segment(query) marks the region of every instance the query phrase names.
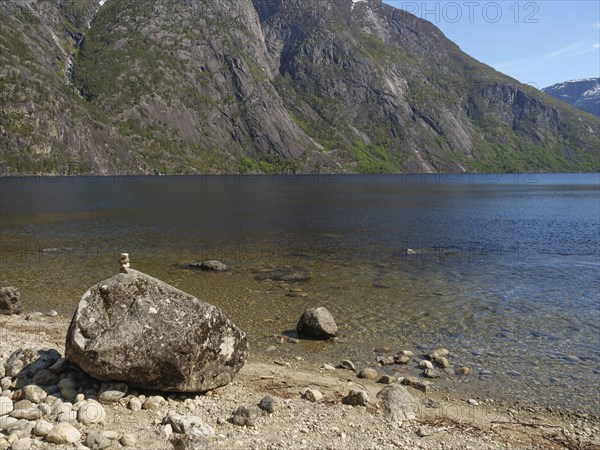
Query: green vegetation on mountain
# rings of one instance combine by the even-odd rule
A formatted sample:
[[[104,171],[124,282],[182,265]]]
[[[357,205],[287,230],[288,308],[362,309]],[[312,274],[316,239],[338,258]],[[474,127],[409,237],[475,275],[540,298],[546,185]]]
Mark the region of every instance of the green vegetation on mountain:
[[[354,4],[351,0],[308,2],[297,0],[109,0],[98,9],[99,0],[51,0],[44,2],[9,0],[0,4],[0,162],[4,173],[215,173],[219,172],[262,173],[327,171],[367,173],[479,171],[483,172],[600,171],[599,120],[501,74],[466,55],[431,24],[376,0]]]

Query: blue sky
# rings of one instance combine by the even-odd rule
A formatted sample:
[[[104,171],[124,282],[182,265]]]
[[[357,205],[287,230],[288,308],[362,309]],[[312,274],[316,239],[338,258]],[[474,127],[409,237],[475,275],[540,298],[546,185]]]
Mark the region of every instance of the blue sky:
[[[579,0],[568,1],[556,0],[532,1],[495,1],[479,0],[433,1],[383,0],[391,5],[408,11],[435,24],[464,51],[477,59],[518,80],[541,88],[565,80],[600,76],[600,1],[594,0],[585,1]]]

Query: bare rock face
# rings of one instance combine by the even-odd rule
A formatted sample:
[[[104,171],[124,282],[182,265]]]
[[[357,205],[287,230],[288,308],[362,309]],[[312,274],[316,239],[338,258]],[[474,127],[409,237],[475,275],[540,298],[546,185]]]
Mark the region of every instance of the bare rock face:
[[[0,290],[0,314],[7,315],[20,314],[21,310],[21,306],[20,293],[18,289],[14,287],[2,287]]]
[[[328,339],[337,336],[338,332],[338,329],[334,319],[330,312],[324,307],[319,307],[306,310],[301,317],[297,325],[297,332],[299,336],[315,339]]]
[[[198,392],[210,390],[228,384],[243,365],[248,355],[247,336],[225,316],[220,309],[143,273],[130,269],[125,273],[121,273],[90,288],[83,296],[69,328],[66,341],[66,357],[92,376],[105,381],[123,381],[132,386],[175,392]]]

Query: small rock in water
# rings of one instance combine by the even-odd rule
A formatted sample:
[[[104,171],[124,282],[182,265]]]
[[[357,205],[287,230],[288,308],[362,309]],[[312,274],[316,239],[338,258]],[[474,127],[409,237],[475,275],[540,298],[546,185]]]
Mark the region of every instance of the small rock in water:
[[[199,268],[202,270],[206,271],[223,272],[228,270],[229,268],[227,265],[219,261],[215,260],[208,260],[210,261],[205,261],[200,264]]]
[[[436,364],[440,367],[443,368],[447,368],[450,366],[449,362],[446,357],[441,357],[436,360]]]
[[[421,360],[419,363],[419,368],[424,369],[433,369],[433,363],[432,365],[431,361],[425,360]]]
[[[403,355],[396,355],[394,358],[394,363],[397,364],[408,364],[410,360],[410,357]]]
[[[345,404],[353,406],[366,406],[368,403],[368,395],[366,391],[360,390],[351,390],[346,397],[343,398],[342,401]]]
[[[378,383],[385,384],[391,384],[396,383],[397,379],[396,378],[389,375],[382,375],[378,381]]]
[[[334,338],[338,333],[338,328],[332,315],[325,307],[320,307],[316,308],[312,308],[305,311],[299,320],[296,329],[299,336],[320,340]]]
[[[270,395],[266,395],[266,396],[262,398],[258,406],[262,410],[270,414],[272,414],[275,410],[277,406],[277,400],[271,396]]]
[[[258,407],[252,406],[248,407],[244,406],[240,406],[233,414],[232,421],[235,425],[242,426],[255,426],[256,422],[261,415],[261,411]]]
[[[358,374],[358,378],[369,379],[375,379],[379,377],[379,373],[375,369],[368,367],[367,368],[363,368]]]
[[[441,376],[440,372],[438,370],[431,368],[427,368],[429,369],[425,369],[425,370],[423,373],[426,378],[433,379],[440,378]]]
[[[356,367],[352,361],[345,359],[347,360],[342,360],[340,364],[340,368],[356,371]]]
[[[470,368],[465,366],[461,367],[457,367],[454,372],[458,375],[466,375],[470,374]]]
[[[414,356],[414,353],[411,351],[407,350],[403,350],[398,353],[399,356],[405,356],[410,358],[410,357]]]
[[[395,363],[394,358],[395,357],[389,356],[378,356],[376,359],[377,363],[378,363],[381,365],[391,365]]]
[[[449,351],[445,348],[439,348],[435,350],[435,353],[440,357],[446,357],[449,355]]]
[[[314,389],[307,388],[303,389],[302,389],[300,393],[303,398],[312,402],[318,402],[323,399],[323,394],[318,390]]]

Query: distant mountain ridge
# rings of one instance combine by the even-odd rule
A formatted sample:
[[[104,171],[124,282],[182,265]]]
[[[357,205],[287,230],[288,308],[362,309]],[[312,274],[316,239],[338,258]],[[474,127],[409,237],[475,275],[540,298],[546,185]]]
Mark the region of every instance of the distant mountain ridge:
[[[332,0],[327,2],[295,0],[56,0],[7,0],[0,3],[0,164],[4,173],[112,173],[327,172],[363,173],[432,172],[600,171],[598,155],[600,128],[598,120],[498,72],[466,55],[432,24],[377,0]]]
[[[572,80],[555,84],[551,86],[542,89],[542,91],[579,109],[594,115],[600,118],[600,78],[590,78],[586,79]]]

